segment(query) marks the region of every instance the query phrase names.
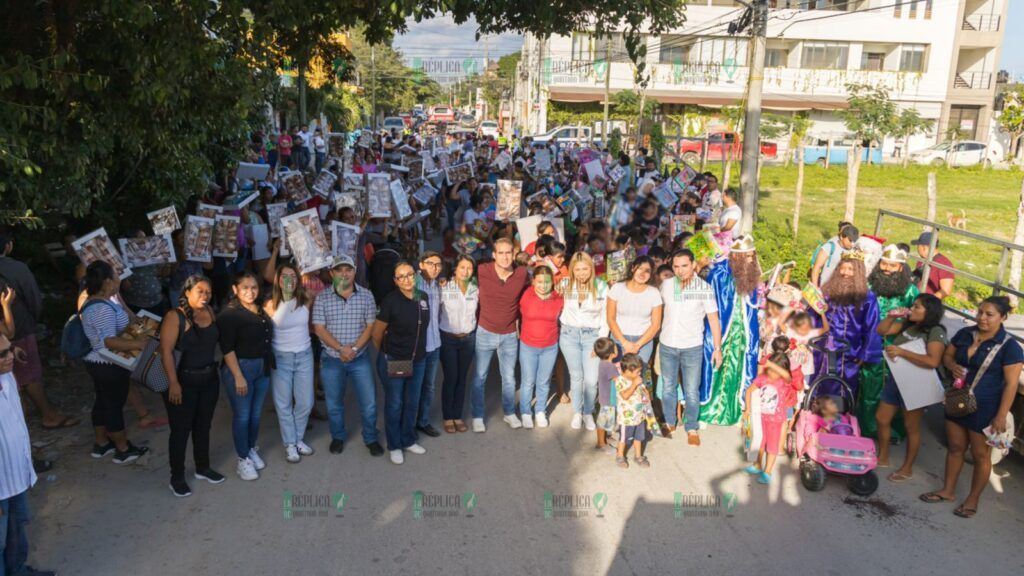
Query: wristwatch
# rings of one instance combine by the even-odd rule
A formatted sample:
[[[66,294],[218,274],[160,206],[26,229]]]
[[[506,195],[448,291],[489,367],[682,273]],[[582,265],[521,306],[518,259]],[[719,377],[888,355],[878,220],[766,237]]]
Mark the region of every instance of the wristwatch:
[[[352,349],[354,354],[358,354],[360,350],[359,347],[355,346],[352,346]]]

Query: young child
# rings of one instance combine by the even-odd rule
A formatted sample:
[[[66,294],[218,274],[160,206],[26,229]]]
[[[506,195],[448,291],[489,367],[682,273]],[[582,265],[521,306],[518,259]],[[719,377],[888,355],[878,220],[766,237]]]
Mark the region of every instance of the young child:
[[[647,427],[647,415],[650,411],[651,400],[643,378],[643,360],[638,354],[630,353],[624,355],[620,363],[620,375],[614,381],[617,398],[617,417],[620,433],[616,461],[619,468],[628,468],[629,464],[626,455],[627,447],[632,444],[634,452],[634,462],[642,468],[650,468],[649,459],[643,453],[649,434]]]
[[[838,405],[833,397],[829,396],[821,396],[814,399],[811,405],[811,410],[825,422],[823,427],[826,431],[830,431],[838,424],[843,424],[839,411]]]
[[[785,331],[785,335],[791,342],[789,357],[791,365],[800,366],[805,379],[804,388],[806,389],[812,379],[814,368],[813,353],[808,344],[812,340],[826,334],[829,330],[828,321],[826,315],[821,316],[822,328],[814,328],[810,316],[807,312],[801,311],[791,315],[788,322],[788,326]],[[803,393],[801,391],[798,401],[802,401]]]
[[[771,480],[771,473],[781,445],[781,433],[786,420],[787,408],[791,408],[794,394],[789,393],[792,388],[788,356],[783,352],[775,352],[759,368],[759,375],[747,390],[744,418],[750,420],[750,406],[754,390],[760,390],[761,425],[762,429],[762,442],[759,449],[757,463],[749,466],[745,469],[747,473],[758,476],[757,481],[761,484],[769,484]]]
[[[600,359],[598,371],[598,402],[600,407],[597,419],[597,441],[596,450],[607,450],[609,445],[609,436],[614,433],[616,422],[616,404],[613,398],[612,387],[614,380],[620,376],[619,369],[614,362],[618,353],[617,346],[611,338],[603,337],[596,340],[594,346],[594,355]]]

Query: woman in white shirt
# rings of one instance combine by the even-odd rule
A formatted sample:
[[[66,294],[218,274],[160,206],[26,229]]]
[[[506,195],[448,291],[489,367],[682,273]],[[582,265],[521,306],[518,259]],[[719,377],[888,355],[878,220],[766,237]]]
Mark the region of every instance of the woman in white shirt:
[[[274,279],[272,296],[264,305],[265,311],[274,324],[272,346],[275,359],[275,366],[271,373],[271,384],[274,402],[288,462],[300,462],[302,456],[312,455],[315,451],[304,442],[304,435],[314,403],[314,362],[309,328],[311,299],[305,293],[298,270],[291,264],[285,263],[278,266]]]
[[[441,304],[439,323],[441,339],[441,363],[444,376],[442,394],[443,427],[447,433],[466,432],[468,428],[462,419],[469,367],[475,357],[475,333],[477,325],[477,311],[479,303],[479,292],[475,277],[475,262],[470,256],[460,255],[456,261],[453,277],[440,289]]]
[[[635,259],[630,266],[630,276],[626,282],[615,283],[609,291],[607,299],[607,321],[610,333],[624,353],[638,353],[645,362],[649,362],[653,349],[653,342],[661,327],[663,304],[659,290],[649,284],[654,268],[654,261],[645,255]]]
[[[722,199],[724,207],[719,217],[718,223],[720,227],[720,234],[723,236],[719,243],[728,245],[739,232],[742,216],[742,210],[737,203],[737,194],[736,190],[732,188],[727,188],[723,194]]]
[[[570,375],[570,393],[574,414],[571,425],[576,430],[585,424],[588,431],[596,428],[593,412],[597,389],[599,360],[593,353],[594,342],[600,337],[608,334],[606,307],[607,284],[596,275],[594,264],[590,256],[583,252],[577,252],[569,262],[569,275],[559,283],[559,292],[563,295],[564,305],[560,318],[561,324],[559,344]]]

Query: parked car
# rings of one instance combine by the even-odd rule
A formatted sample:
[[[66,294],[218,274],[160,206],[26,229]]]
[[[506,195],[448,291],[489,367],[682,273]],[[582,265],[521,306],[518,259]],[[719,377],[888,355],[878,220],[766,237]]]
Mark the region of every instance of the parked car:
[[[406,126],[405,121],[399,116],[385,117],[382,127],[383,129],[389,132],[396,131],[394,132],[402,133]]]
[[[742,148],[741,137],[738,133],[726,131],[714,131],[706,134],[701,138],[707,140],[706,161],[715,162],[723,160],[742,160]],[[677,154],[680,159],[690,165],[696,165],[700,163],[704,141],[698,140],[680,139]],[[770,142],[761,142],[760,147],[761,158],[775,158],[778,152],[776,143]]]
[[[432,108],[429,118],[430,121],[443,122],[455,122],[456,118],[455,113],[451,107],[438,105]]]
[[[829,164],[844,165],[848,162],[849,154],[855,142],[850,139],[836,139],[832,141],[831,151],[828,150],[828,141],[815,139],[812,144],[806,144],[804,150],[804,163],[825,165],[825,156],[829,156]],[[871,164],[882,164],[882,151],[877,147],[871,150]],[[868,159],[868,147],[863,147],[861,153],[861,161],[865,163]]]
[[[910,154],[910,161],[916,164],[938,166],[944,166],[947,162],[951,166],[956,167],[983,164],[987,166],[999,162],[999,151],[979,141],[957,141],[955,148],[951,150],[951,142],[946,141],[925,149],[916,151]]]
[[[402,112],[404,113],[399,113],[399,117],[401,117],[405,124],[406,128],[412,128],[414,124],[414,120],[413,116],[409,113]]]
[[[533,146],[542,145],[546,145],[551,142],[555,142],[559,146],[578,142],[585,143],[590,142],[595,145],[600,146],[600,139],[593,137],[591,126],[559,126],[543,134],[532,137]]]
[[[480,123],[480,127],[479,127],[481,136],[490,136],[494,138],[498,138],[498,125],[497,121],[493,120],[485,120]]]
[[[468,114],[464,114],[459,117],[459,125],[464,128],[477,128],[477,123],[475,117]]]

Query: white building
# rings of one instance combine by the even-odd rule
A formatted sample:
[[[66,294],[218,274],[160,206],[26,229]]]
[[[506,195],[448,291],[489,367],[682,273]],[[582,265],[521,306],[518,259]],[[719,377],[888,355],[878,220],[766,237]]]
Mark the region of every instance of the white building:
[[[937,123],[932,133],[911,141],[911,150],[939,141],[949,125],[958,125],[973,139],[987,141],[1008,0],[769,0],[763,108],[775,112],[809,110],[815,122],[811,136],[836,138],[846,130],[836,111],[846,105],[848,83],[884,85],[901,108],[912,107]],[[728,24],[742,15],[745,6],[732,0],[690,0],[687,4],[685,25],[671,34],[645,36],[647,70],[651,77],[645,95],[660,102],[663,114],[672,114],[689,104],[711,108],[739,104],[747,86],[749,36],[728,34]],[[610,91],[637,90],[633,70],[620,33],[606,40],[586,31],[542,40],[527,34],[515,94],[517,123],[527,134],[546,131],[548,102],[604,102],[605,54],[611,54]],[[884,147],[889,154],[898,143],[889,142]]]

